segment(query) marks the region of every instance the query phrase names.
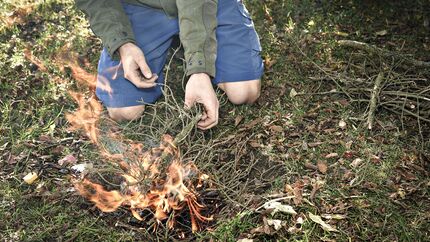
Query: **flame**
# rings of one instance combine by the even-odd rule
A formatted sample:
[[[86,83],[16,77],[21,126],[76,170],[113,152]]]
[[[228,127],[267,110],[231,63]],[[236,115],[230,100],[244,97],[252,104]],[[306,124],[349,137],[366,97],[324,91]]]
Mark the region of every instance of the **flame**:
[[[98,130],[97,126],[103,109],[100,103],[93,97],[90,98],[88,102],[86,100],[83,94],[78,93],[74,92],[68,92],[75,100],[78,103],[79,107],[77,111],[73,113],[66,114],[66,118],[71,124],[71,130],[77,130],[81,129],[85,131],[87,136],[90,138],[93,143],[98,143]]]
[[[110,125],[110,131],[102,131],[98,128],[103,108],[93,95],[87,100],[83,94],[75,92],[68,92],[78,105],[77,111],[65,115],[71,125],[70,130],[83,130],[88,137],[99,149],[100,153],[105,160],[118,166],[121,170],[118,175],[124,179],[119,190],[107,190],[103,185],[86,178],[73,177],[72,181],[76,190],[79,194],[93,203],[103,212],[112,212],[124,206],[129,209],[133,217],[139,220],[143,220],[147,217],[142,217],[143,211],[150,211],[158,223],[166,220],[168,229],[174,228],[178,216],[182,216],[184,210],[188,210],[190,216],[192,231],[198,231],[200,222],[211,221],[212,217],[202,216],[202,210],[206,207],[199,203],[196,188],[201,188],[204,181],[208,179],[207,175],[201,174],[193,163],[183,164],[181,158],[179,150],[171,136],[166,134],[162,138],[159,146],[144,151],[144,145],[126,139],[118,132],[114,132],[115,127]],[[80,83],[87,86],[94,92],[97,80],[96,76],[87,72],[75,61],[70,61],[70,55],[64,49],[55,59],[60,68],[67,66],[71,68],[73,77]],[[99,75],[97,86],[111,92],[108,82]],[[109,73],[115,76],[119,69],[113,68]],[[28,54],[28,58],[33,62],[38,63],[36,59]],[[153,224],[156,230],[157,224]]]
[[[172,137],[168,135],[164,135],[160,146],[153,149],[142,154],[142,158],[138,162],[142,162],[142,166],[137,166],[138,163],[126,164],[126,173],[122,175],[125,181],[126,187],[125,191],[107,191],[103,186],[85,179],[81,181],[75,181],[75,188],[81,195],[94,203],[102,212],[111,212],[116,210],[121,206],[129,207],[132,214],[137,220],[143,220],[139,212],[148,209],[152,211],[155,219],[160,222],[168,218],[170,214],[174,214],[173,219],[168,221],[168,227],[173,229],[174,223],[174,218],[178,212],[187,206],[190,214],[192,229],[193,233],[199,229],[198,223],[212,220],[212,217],[206,217],[201,214],[201,210],[205,207],[198,202],[196,192],[192,190],[190,175],[198,173],[197,168],[192,164],[182,165],[177,148],[172,145]],[[173,160],[168,167],[165,180],[160,177],[160,170],[153,168],[159,166],[166,154],[173,156]],[[140,181],[147,181],[151,181],[151,185],[147,191]]]

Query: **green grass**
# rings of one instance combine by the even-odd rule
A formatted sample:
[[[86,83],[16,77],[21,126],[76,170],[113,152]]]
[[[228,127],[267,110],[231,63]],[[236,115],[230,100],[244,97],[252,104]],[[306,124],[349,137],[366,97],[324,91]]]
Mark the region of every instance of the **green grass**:
[[[243,156],[237,163],[236,172],[245,172],[250,161],[258,161],[256,167],[232,191],[226,190],[225,194],[232,195],[239,190],[244,191],[239,197],[224,198],[226,205],[211,228],[196,235],[197,240],[235,241],[239,238],[254,236],[256,241],[315,241],[319,240],[354,241],[426,241],[430,234],[428,160],[430,145],[427,124],[421,124],[425,141],[417,134],[417,123],[407,119],[403,126],[398,117],[384,110],[378,110],[377,119],[385,127],[367,131],[360,119],[366,108],[348,101],[343,95],[315,95],[309,94],[336,88],[331,81],[313,81],[309,78],[322,74],[315,65],[340,71],[350,60],[353,51],[336,46],[337,39],[354,39],[425,60],[430,55],[429,28],[424,26],[430,7],[427,1],[365,2],[343,1],[255,1],[247,0],[247,6],[252,15],[263,46],[262,58],[275,62],[264,75],[262,96],[256,105],[250,106],[222,105],[220,125],[205,135],[198,134],[194,137],[205,137],[206,141],[196,140],[200,145],[225,139],[225,133],[241,137],[237,143],[227,142],[210,160],[196,161],[206,170],[228,185],[230,174],[216,167],[227,167],[242,148]],[[66,91],[72,89],[90,93],[75,81],[67,67],[63,69],[55,59],[65,46],[79,56],[79,62],[89,72],[95,73],[100,43],[91,33],[82,14],[73,7],[72,1],[39,1],[30,13],[24,16],[22,23],[0,28],[0,171],[0,237],[6,241],[48,241],[52,240],[107,241],[156,240],[133,227],[115,226],[117,222],[131,222],[125,213],[111,214],[100,213],[73,192],[68,177],[56,165],[57,161],[68,154],[73,154],[81,162],[98,161],[97,151],[82,134],[69,131],[64,115],[76,107]],[[309,201],[295,205],[292,200],[284,200],[286,204],[292,205],[298,214],[294,216],[277,214],[274,218],[285,222],[286,226],[272,235],[250,234],[252,229],[262,225],[264,214],[252,213],[254,209],[269,199],[267,195],[284,193],[285,184],[292,184],[304,181],[303,194]],[[341,232],[329,233],[307,218],[309,212],[316,214],[343,214],[347,218],[340,220],[324,220],[334,225]],[[25,2],[6,1],[0,4],[0,16],[7,16],[19,7],[26,6]],[[171,76],[179,88],[182,75],[182,61],[173,61]],[[123,126],[127,137],[135,138],[142,137],[134,132],[143,130],[136,122]],[[41,177],[34,185],[26,185],[21,178],[30,171],[38,171]],[[44,71],[23,56],[26,47],[47,67]],[[316,164],[320,161],[327,162],[327,174],[307,168],[306,163]],[[301,227],[296,233],[287,232],[288,228],[295,225],[298,217],[305,219]],[[323,182],[313,199],[309,198],[314,182]],[[248,123],[258,118],[263,119],[251,128],[245,128]],[[363,160],[356,168],[350,165],[357,157]],[[244,118],[236,128],[234,123],[238,115]],[[283,127],[282,133],[270,129],[274,125]],[[302,95],[288,97],[292,88]],[[347,125],[343,130],[337,125],[343,119]],[[329,153],[338,153],[337,158],[324,158]],[[247,143],[248,138],[261,146],[254,147]],[[388,32],[382,36],[375,34],[383,30]],[[280,167],[274,171],[269,170],[276,165]]]

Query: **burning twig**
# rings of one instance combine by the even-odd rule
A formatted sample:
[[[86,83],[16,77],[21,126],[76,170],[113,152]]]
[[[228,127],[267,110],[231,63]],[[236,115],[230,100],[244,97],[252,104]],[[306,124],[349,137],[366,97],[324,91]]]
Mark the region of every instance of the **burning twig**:
[[[91,140],[95,144],[103,151],[104,156],[120,166],[123,171],[121,175],[124,181],[121,185],[122,189],[109,191],[101,185],[91,181],[86,176],[82,179],[74,178],[75,189],[83,196],[95,204],[101,211],[112,212],[123,206],[128,207],[135,218],[142,221],[141,212],[148,209],[153,212],[154,219],[159,222],[168,219],[168,228],[172,229],[175,223],[175,218],[184,208],[188,208],[193,233],[199,229],[199,222],[210,221],[211,217],[202,216],[201,212],[204,206],[198,202],[198,196],[195,189],[207,176],[199,173],[198,169],[193,163],[183,164],[177,147],[193,129],[201,116],[195,116],[174,139],[169,135],[163,135],[160,146],[143,152],[143,145],[131,143],[117,135],[112,134],[102,135],[98,129],[99,117],[101,113],[101,106],[93,98],[87,103],[80,94],[71,93],[80,106],[74,114],[68,114],[67,117],[74,129],[83,129]],[[113,155],[110,150],[116,151]]]

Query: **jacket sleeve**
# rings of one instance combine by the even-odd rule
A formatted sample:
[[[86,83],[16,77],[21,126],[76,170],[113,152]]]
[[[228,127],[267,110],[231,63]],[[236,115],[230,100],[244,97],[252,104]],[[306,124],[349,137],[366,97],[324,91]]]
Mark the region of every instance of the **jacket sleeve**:
[[[102,41],[104,46],[107,50],[112,58],[119,59],[119,55],[116,50],[122,45],[128,42],[136,43],[133,31],[132,30],[131,24],[127,16],[124,11],[120,0],[75,0],[76,6],[86,14],[89,20],[91,29]]]
[[[185,57],[187,65],[187,75],[204,72],[215,78],[215,64],[217,52],[216,30],[217,24],[217,5],[218,0],[176,0],[177,5],[180,30],[180,38],[185,50]]]

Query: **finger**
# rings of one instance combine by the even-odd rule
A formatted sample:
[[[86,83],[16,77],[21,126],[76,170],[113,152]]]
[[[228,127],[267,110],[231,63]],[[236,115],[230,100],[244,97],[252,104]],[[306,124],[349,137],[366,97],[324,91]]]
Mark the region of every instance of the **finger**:
[[[135,61],[137,62],[137,63],[140,69],[140,70],[145,78],[146,79],[152,79],[153,75],[152,71],[151,70],[147,64],[145,59],[143,55]]]
[[[218,109],[216,103],[212,103],[204,104],[207,118],[201,120],[198,124],[199,128],[203,129],[207,129],[211,128],[217,124],[218,120],[218,113],[217,115]]]
[[[141,88],[150,88],[155,86],[157,84],[155,83],[147,82],[143,81],[142,77],[139,74],[140,71],[138,70],[134,70],[134,71],[126,73],[124,77],[134,84],[136,87]]]
[[[215,121],[211,123],[207,124],[200,124],[203,123],[202,121],[198,123],[197,126],[199,129],[203,130],[207,130],[212,128],[218,124],[218,121]]]
[[[137,70],[141,78],[141,80],[147,83],[156,83],[154,82],[158,79],[158,75],[155,73],[153,73],[151,78],[150,79],[146,79],[141,73],[140,70]]]
[[[184,104],[184,108],[187,110],[191,109],[195,104],[195,101],[193,99],[186,97],[185,96]]]
[[[201,120],[206,120],[208,117],[207,113],[204,111],[202,115]]]

